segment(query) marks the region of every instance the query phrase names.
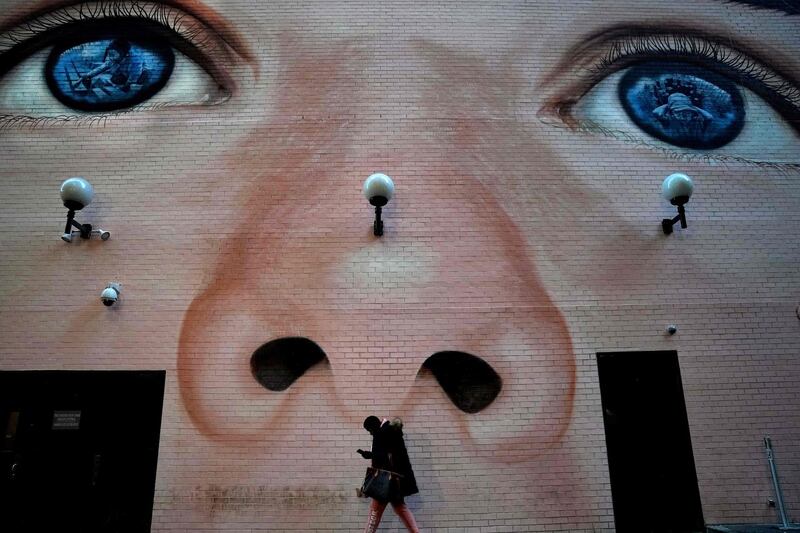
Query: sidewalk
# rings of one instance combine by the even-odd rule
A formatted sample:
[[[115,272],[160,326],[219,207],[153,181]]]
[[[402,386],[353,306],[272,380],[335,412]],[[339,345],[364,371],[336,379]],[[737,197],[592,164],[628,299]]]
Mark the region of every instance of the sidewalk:
[[[775,533],[785,531],[795,531],[800,532],[800,525],[796,524],[792,524],[789,529],[782,529],[780,525],[742,524],[744,525],[706,525],[707,533]]]

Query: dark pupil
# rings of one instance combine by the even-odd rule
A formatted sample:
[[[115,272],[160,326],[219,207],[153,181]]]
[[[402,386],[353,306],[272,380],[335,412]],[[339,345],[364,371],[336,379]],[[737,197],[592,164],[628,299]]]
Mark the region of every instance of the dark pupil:
[[[51,53],[46,66],[46,76],[50,89],[56,98],[69,107],[86,111],[106,111],[130,107],[147,100],[163,88],[171,75],[174,64],[174,55],[170,46],[157,37],[131,38],[120,35],[108,35],[103,38],[90,39],[65,47],[56,47]]]
[[[715,149],[730,143],[740,132],[744,124],[745,113],[742,96],[733,82],[717,74],[689,64],[664,62],[649,62],[631,68],[623,77],[619,85],[619,97],[628,115],[638,126],[651,135],[673,145],[695,149]]]

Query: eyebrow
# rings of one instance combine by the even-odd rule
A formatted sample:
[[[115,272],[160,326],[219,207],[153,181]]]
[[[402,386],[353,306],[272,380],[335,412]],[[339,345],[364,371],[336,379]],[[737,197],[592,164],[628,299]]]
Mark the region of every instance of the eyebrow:
[[[775,11],[791,16],[800,15],[800,1],[796,0],[722,0],[727,3],[743,5],[760,9]]]

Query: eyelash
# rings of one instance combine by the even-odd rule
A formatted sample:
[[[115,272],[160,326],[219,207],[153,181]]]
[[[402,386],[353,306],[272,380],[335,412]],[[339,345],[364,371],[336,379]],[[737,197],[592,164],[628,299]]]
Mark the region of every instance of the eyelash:
[[[210,47],[210,38],[207,34],[202,38],[204,32],[200,23],[191,21],[187,14],[166,5],[150,2],[129,1],[131,2],[102,2],[70,6],[44,14],[32,20],[18,25],[0,36],[0,54],[4,54],[15,47],[56,29],[60,29],[76,23],[116,18],[133,18],[151,21],[169,30],[203,51]]]
[[[77,128],[86,127],[104,127],[109,121],[119,117],[147,110],[155,110],[170,107],[165,103],[158,104],[140,104],[128,109],[85,115],[65,115],[46,117],[34,117],[23,115],[8,115],[0,114],[0,131],[22,127],[29,128],[33,130],[68,124]]]
[[[626,66],[643,58],[650,59],[659,57],[674,58],[681,55],[685,59],[703,62],[703,66],[718,70],[726,70],[742,78],[735,81],[743,83],[752,82],[759,83],[765,89],[773,92],[796,110],[800,107],[800,89],[777,72],[737,51],[718,42],[707,40],[693,35],[663,34],[632,35],[614,40],[596,65],[590,71],[593,77],[603,74],[608,75],[610,70],[619,70],[621,61]]]
[[[719,155],[704,153],[697,153],[679,152],[667,147],[657,146],[641,139],[606,128],[595,123],[591,122],[573,127],[577,131],[589,133],[597,133],[620,140],[628,144],[658,151],[667,159],[684,162],[694,162],[698,161],[708,164],[743,164],[767,170],[774,170],[788,175],[797,173],[800,169],[800,164],[790,163],[776,163],[765,161],[757,161],[730,155]]]
[[[726,76],[751,90],[764,99],[783,116],[786,121],[800,134],[800,89],[778,72],[723,44],[694,35],[651,32],[622,35],[604,44],[605,50],[587,70],[588,74],[582,82],[579,96],[565,99],[555,105],[554,111],[561,123],[574,130],[601,134],[622,140],[627,143],[658,150],[668,157],[684,161],[701,160],[710,163],[743,163],[754,166],[790,172],[800,171],[800,164],[760,162],[734,156],[684,152],[653,144],[641,139],[623,135],[592,122],[581,122],[571,115],[571,108],[596,85],[612,74],[637,63],[661,59],[684,61],[697,64]]]

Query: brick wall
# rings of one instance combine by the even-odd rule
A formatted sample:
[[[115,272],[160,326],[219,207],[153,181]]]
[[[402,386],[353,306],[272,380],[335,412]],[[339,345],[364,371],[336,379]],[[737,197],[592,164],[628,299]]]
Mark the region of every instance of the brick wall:
[[[175,78],[148,102],[117,111],[75,112],[54,98],[42,75],[57,23],[69,18],[44,15],[49,38],[22,58],[12,54],[34,15],[26,1],[2,0],[0,118],[0,223],[0,319],[3,323],[1,369],[167,369],[167,380],[153,521],[153,531],[356,531],[366,518],[367,503],[354,497],[366,464],[354,451],[370,445],[361,423],[366,415],[402,416],[421,492],[407,501],[427,531],[613,531],[614,523],[595,355],[599,351],[676,350],[679,357],[704,516],[707,522],[773,522],[772,492],[761,440],[767,434],[774,440],[788,508],[800,519],[799,285],[800,105],[797,17],[719,1],[663,2],[249,2],[234,0],[157,10],[139,1],[137,18],[156,12],[176,36]],[[648,62],[701,65],[739,87],[745,124],[736,138],[714,148],[689,149],[645,133],[621,107],[616,85],[626,68]],[[458,410],[423,363],[442,350],[464,352],[486,360],[504,381],[500,395],[478,414]],[[289,337],[309,338],[327,354],[283,391],[269,391],[254,380],[249,363],[254,350],[268,341]],[[83,175],[95,186],[96,199],[77,218],[113,232],[110,241],[59,241],[65,213],[56,192],[62,180]],[[659,223],[676,212],[660,195],[662,178],[678,170],[694,177],[696,190],[687,208],[688,227],[665,237]],[[384,211],[385,235],[372,236],[372,209],[361,194],[362,182],[375,171],[392,176],[397,193]],[[97,299],[109,280],[123,283],[121,302],[108,310]],[[403,527],[387,512],[385,530]],[[677,335],[665,335],[666,324],[677,324]]]

